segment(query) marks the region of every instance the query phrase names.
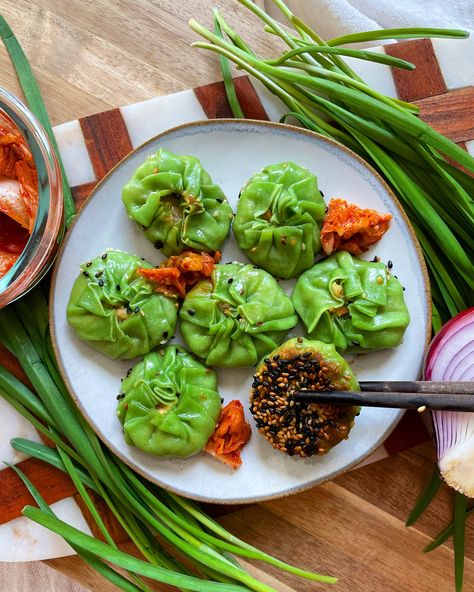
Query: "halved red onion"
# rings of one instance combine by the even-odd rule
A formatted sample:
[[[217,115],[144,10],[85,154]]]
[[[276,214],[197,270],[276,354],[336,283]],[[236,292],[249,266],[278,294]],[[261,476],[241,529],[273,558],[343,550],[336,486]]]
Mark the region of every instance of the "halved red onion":
[[[449,485],[466,496],[474,497],[474,413],[462,412],[446,412],[434,411],[433,420],[437,446],[439,468],[442,476]],[[425,362],[425,380],[444,381],[474,381],[474,306],[462,312],[445,324],[432,341]]]

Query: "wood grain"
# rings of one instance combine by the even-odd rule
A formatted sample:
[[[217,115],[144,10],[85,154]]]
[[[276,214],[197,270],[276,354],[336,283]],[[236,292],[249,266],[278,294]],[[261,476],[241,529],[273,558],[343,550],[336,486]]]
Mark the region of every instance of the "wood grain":
[[[458,144],[467,141],[474,139],[474,87],[467,87],[458,89],[433,97],[428,97],[415,101],[420,108],[420,116],[439,132],[448,137]]]
[[[186,23],[193,17],[212,27],[212,10],[214,3],[209,0],[188,0],[182,3],[171,0],[97,0],[91,3],[79,0],[2,0],[1,11],[14,31],[30,60],[44,96],[47,108],[54,125],[94,113],[220,80],[219,70],[215,56],[205,51],[192,48],[190,43],[199,40]],[[277,42],[269,36],[262,35],[260,22],[234,0],[219,0],[219,7],[232,25],[238,26],[244,37],[251,39],[254,49],[266,55],[272,55]],[[2,45],[0,49],[1,84],[21,97],[21,92],[8,56]]]
[[[224,85],[222,82],[217,82],[195,88],[194,91],[208,119],[217,118],[230,118],[234,116],[228,101]],[[252,84],[247,76],[240,76],[234,79],[236,94],[245,117],[249,119],[267,120],[269,119],[261,102]]]
[[[445,524],[450,514],[450,493],[443,488],[415,528],[406,529],[403,523],[432,469],[435,460],[433,446],[429,443],[339,477],[333,482],[289,498],[236,509],[230,513],[228,508],[213,508],[214,512],[233,533],[287,561],[341,576],[338,592],[447,592],[453,589],[453,553],[448,543],[430,555],[422,555],[422,548]],[[54,124],[132,103],[213,82],[220,78],[215,55],[191,49],[190,43],[196,39],[186,22],[192,15],[210,26],[213,2],[202,0],[179,2],[172,0],[97,0],[3,0],[1,11],[15,31],[31,62]],[[447,93],[430,43],[388,47],[387,52],[417,62],[416,73],[397,72],[396,84],[401,97],[419,102],[426,117],[457,138],[472,139],[469,106],[472,96],[468,95]],[[261,34],[260,24],[234,0],[218,0],[219,7],[251,42],[255,50],[269,56],[274,55],[276,39]],[[70,576],[91,590],[105,592],[116,590],[75,556],[47,561],[50,566]],[[257,575],[280,592],[297,592],[324,588],[286,575],[260,563]],[[4,48],[0,47],[0,84],[21,96],[14,72]],[[471,522],[468,533],[465,592],[474,592],[474,530]],[[399,428],[408,430],[416,440],[427,435],[417,422]],[[77,203],[82,203],[94,184],[73,188]],[[14,372],[19,371],[11,357],[0,349],[0,361],[6,362]],[[34,482],[43,481],[43,472],[36,474],[33,459],[23,462],[32,464],[30,476]],[[388,442],[391,452],[400,449],[396,430]],[[17,495],[25,490],[16,483],[17,507],[30,501]],[[48,500],[54,500],[54,490],[41,490]],[[114,532],[118,540],[123,540],[123,533],[118,529]],[[169,587],[155,586],[155,590],[166,591]],[[124,549],[133,551],[131,544],[126,542]],[[438,100],[444,101],[443,108],[438,109]]]
[[[121,160],[131,152],[133,148],[125,122],[119,109],[117,108],[108,111],[84,117],[79,120],[86,146],[97,181],[101,179]]]
[[[402,70],[397,68],[392,68],[392,72],[397,90],[399,98],[406,101],[417,101],[424,98],[438,95],[446,92],[447,89],[430,39],[424,39],[389,45],[385,46],[385,52],[391,56],[406,60],[416,65],[416,69],[413,71]]]

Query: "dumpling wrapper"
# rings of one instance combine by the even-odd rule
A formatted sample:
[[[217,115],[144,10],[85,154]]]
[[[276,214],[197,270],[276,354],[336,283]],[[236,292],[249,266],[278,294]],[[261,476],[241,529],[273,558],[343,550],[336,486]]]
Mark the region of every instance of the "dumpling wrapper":
[[[297,317],[290,299],[270,274],[249,264],[232,263],[225,265],[218,265],[214,268],[212,279],[199,282],[187,295],[180,311],[180,330],[190,350],[206,361],[208,365],[225,367],[252,366],[264,355],[279,345],[289,330],[297,324]]]
[[[183,348],[176,346],[168,346],[145,355],[144,359],[135,366],[132,371],[122,382],[122,397],[119,402],[117,410],[118,418],[123,425],[125,438],[128,443],[144,451],[158,456],[173,457],[187,457],[195,454],[202,450],[215,429],[221,407],[221,400],[217,390],[217,380],[215,372],[196,359]]]
[[[276,277],[291,278],[296,276],[313,265],[315,256],[321,250],[320,232],[325,212],[325,203],[318,188],[316,177],[306,169],[298,166],[291,162],[286,162],[267,167],[253,176],[242,190],[233,227],[234,232],[239,246],[251,261]]]
[[[136,273],[138,268],[152,268],[151,264],[137,257],[121,251],[110,251],[81,266],[81,272],[74,284],[67,308],[67,320],[80,338],[86,341],[95,349],[113,359],[131,359],[145,354],[160,344],[164,344],[172,337],[177,321],[177,311],[174,300],[156,292],[154,286],[141,276]]]
[[[402,286],[397,278],[393,276],[382,262],[368,262],[357,258],[345,251],[341,251],[317,263],[297,280],[292,296],[294,306],[306,327],[308,338],[334,344],[339,351],[351,350],[392,348],[401,344],[405,330],[410,320],[409,313],[405,303]]]
[[[150,156],[135,172],[131,179],[123,188],[122,199],[130,218],[139,225],[148,239],[167,256],[176,255],[189,248],[199,251],[214,252],[220,249],[228,234],[233,216],[232,210],[222,190],[213,182],[196,157],[176,155],[164,149],[160,149],[156,154]]]

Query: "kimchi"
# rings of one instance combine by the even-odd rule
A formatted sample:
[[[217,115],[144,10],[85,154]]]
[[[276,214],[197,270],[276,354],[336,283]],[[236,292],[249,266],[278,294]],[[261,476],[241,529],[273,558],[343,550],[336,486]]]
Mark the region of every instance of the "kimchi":
[[[32,155],[22,135],[12,122],[4,114],[0,114],[0,278],[4,275],[13,265],[23,250],[33,229],[38,206],[38,184],[37,173]]]

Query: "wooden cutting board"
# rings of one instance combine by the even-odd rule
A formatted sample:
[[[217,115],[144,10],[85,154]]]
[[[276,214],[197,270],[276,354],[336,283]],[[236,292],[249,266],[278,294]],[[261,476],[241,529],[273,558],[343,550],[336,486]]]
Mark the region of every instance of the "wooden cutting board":
[[[340,591],[378,592],[383,590],[425,592],[452,590],[452,550],[446,545],[430,555],[422,554],[421,549],[443,526],[450,512],[448,490],[443,490],[416,528],[406,529],[403,523],[433,466],[434,454],[430,443],[420,444],[428,438],[417,414],[407,414],[385,445],[385,452],[391,457],[342,476],[332,482],[291,497],[237,509],[215,506],[209,509],[235,534],[281,558],[309,568],[341,576]],[[416,72],[393,72],[393,81],[399,97],[419,104],[424,119],[465,147],[474,139],[474,87],[453,88],[452,82],[446,80],[438,61],[441,50],[435,51],[430,41],[416,41],[386,47],[386,52],[416,63]],[[74,186],[73,191],[79,207],[100,178],[133,148],[135,142],[124,110],[116,109],[80,119],[79,126],[94,178]],[[32,459],[19,463],[50,503],[74,494],[74,487],[63,474]],[[0,471],[0,523],[18,516],[24,504],[31,502],[11,470]],[[194,89],[195,98],[207,118],[231,116],[222,84],[216,83]],[[114,590],[76,557],[48,560],[49,565],[70,575],[93,590]],[[247,118],[269,119],[264,98],[245,76],[237,80],[237,91]],[[266,566],[259,566],[259,575],[280,590],[313,590],[312,584],[285,576]],[[474,590],[474,550],[468,543],[465,592]],[[0,349],[0,361],[21,375],[12,357]],[[117,540],[126,547],[130,547],[119,528],[114,530]],[[468,540],[472,540],[474,529],[470,527]]]

